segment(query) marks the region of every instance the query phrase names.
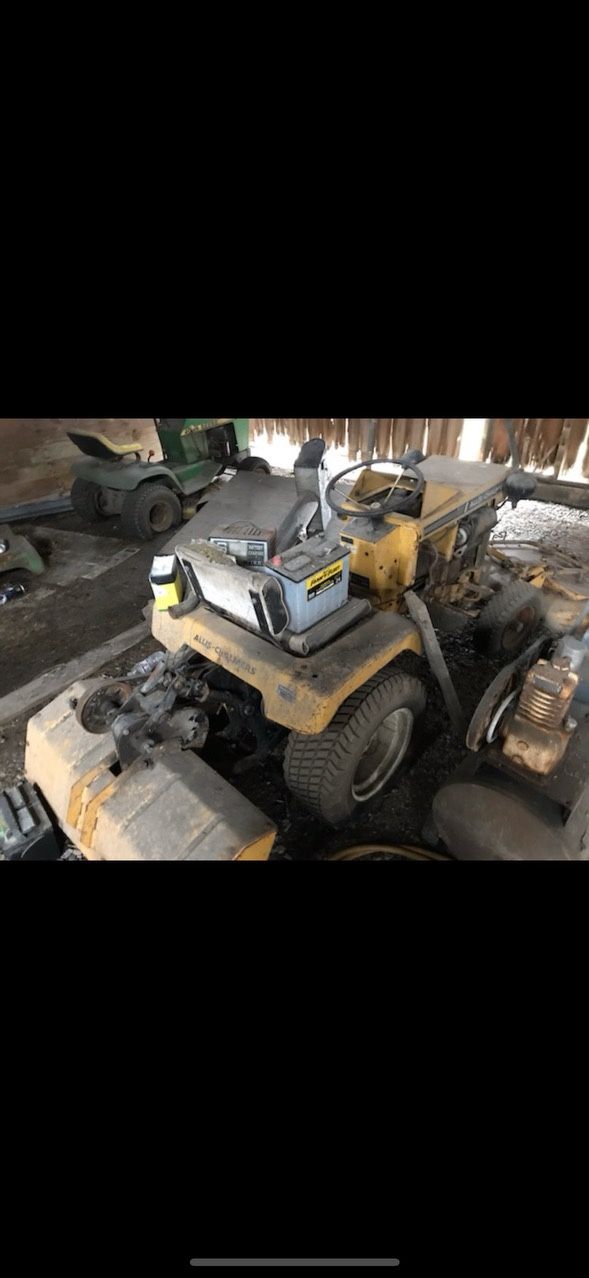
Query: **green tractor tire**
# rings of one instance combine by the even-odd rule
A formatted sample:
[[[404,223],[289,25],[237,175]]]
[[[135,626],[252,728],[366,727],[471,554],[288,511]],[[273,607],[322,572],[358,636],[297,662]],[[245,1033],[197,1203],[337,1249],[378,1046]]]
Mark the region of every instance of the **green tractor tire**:
[[[167,486],[151,482],[145,482],[136,489],[128,493],[124,500],[122,512],[122,530],[128,537],[143,540],[150,540],[155,536],[181,524],[182,520],[182,507],[178,496]]]

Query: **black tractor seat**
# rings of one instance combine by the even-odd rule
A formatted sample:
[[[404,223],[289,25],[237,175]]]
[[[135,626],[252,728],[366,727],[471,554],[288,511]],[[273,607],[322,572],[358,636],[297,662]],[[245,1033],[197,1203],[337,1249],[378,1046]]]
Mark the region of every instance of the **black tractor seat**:
[[[68,436],[81,452],[89,456],[107,461],[120,460],[125,456],[134,455],[139,457],[142,451],[141,446],[134,442],[123,444],[116,444],[100,433],[80,432],[67,432]]]

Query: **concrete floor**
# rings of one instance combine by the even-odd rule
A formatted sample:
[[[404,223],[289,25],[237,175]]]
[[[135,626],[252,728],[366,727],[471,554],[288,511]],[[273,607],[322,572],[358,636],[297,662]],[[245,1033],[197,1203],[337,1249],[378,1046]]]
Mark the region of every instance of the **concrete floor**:
[[[0,608],[0,696],[26,683],[49,668],[80,655],[140,621],[145,604],[152,598],[147,575],[155,552],[170,538],[165,534],[148,544],[129,543],[121,538],[119,520],[104,521],[89,531],[75,514],[46,518],[40,528],[26,522],[15,529],[35,540],[48,558],[47,572],[39,578],[16,572],[12,577],[27,583],[27,595]],[[327,830],[290,797],[283,782],[281,748],[264,767],[247,773],[234,783],[279,826],[276,858],[315,859],[352,843],[372,840],[420,843],[422,827],[436,790],[461,759],[465,748],[450,726],[439,690],[424,660],[405,653],[399,665],[422,678],[428,689],[428,709],[424,733],[414,765],[398,778],[391,792],[381,797],[342,833]],[[502,513],[498,535],[545,540],[577,555],[589,566],[589,513],[533,502]],[[448,636],[442,639],[445,656],[468,717],[499,668],[476,652],[469,632],[459,637]],[[0,789],[15,783],[22,775],[27,716],[0,727]],[[105,668],[104,673],[120,675],[156,647],[151,636]]]
[[[44,519],[42,526],[28,523],[12,527],[36,543],[47,563],[46,572],[38,577],[18,571],[9,576],[26,584],[27,595],[0,608],[0,697],[59,663],[80,655],[142,620],[142,609],[151,597],[148,575],[153,556],[166,534],[150,543],[131,543],[121,539],[119,521],[105,521],[89,532],[78,517],[73,514]]]

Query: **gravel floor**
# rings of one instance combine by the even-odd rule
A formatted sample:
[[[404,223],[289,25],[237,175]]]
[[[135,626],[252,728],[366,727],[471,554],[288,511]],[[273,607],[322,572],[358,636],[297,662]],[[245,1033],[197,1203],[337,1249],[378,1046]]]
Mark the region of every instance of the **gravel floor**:
[[[564,506],[534,501],[522,502],[515,510],[506,507],[501,511],[499,524],[494,536],[510,539],[521,538],[525,540],[544,540],[580,557],[589,566],[589,511],[575,510]]]

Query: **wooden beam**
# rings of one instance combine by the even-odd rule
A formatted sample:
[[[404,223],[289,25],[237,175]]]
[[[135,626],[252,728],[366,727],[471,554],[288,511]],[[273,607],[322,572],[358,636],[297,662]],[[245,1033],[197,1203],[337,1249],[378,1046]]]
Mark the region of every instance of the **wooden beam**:
[[[561,481],[535,475],[538,487],[534,496],[538,501],[550,502],[581,509],[589,509],[589,483]]]

